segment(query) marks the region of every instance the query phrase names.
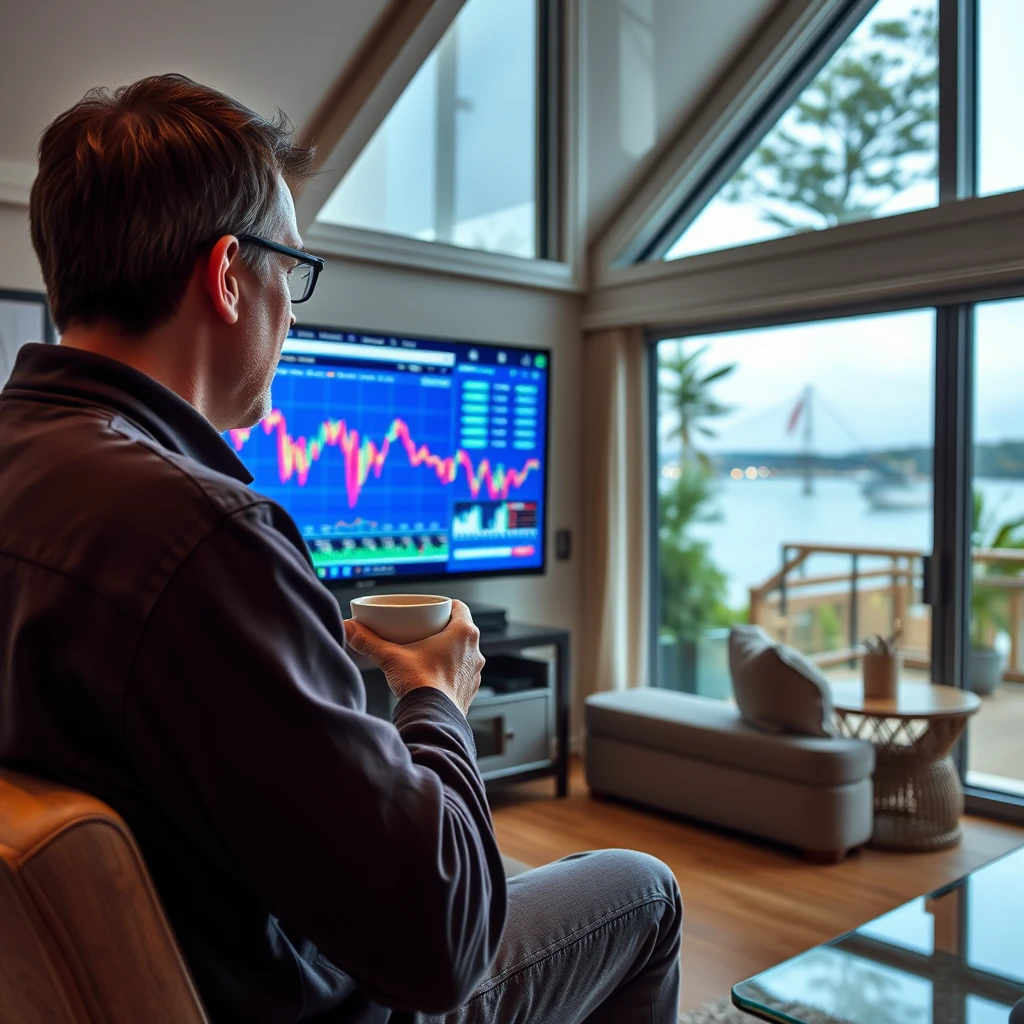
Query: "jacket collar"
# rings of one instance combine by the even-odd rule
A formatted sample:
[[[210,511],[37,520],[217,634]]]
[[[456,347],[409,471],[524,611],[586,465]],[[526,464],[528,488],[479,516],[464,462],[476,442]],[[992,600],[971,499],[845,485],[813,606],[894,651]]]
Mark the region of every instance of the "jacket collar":
[[[82,350],[55,345],[29,344],[20,348],[11,377],[0,395],[28,394],[73,404],[86,404],[114,410],[130,420],[162,446],[249,485],[254,478],[210,422],[179,396],[149,376],[122,362]]]

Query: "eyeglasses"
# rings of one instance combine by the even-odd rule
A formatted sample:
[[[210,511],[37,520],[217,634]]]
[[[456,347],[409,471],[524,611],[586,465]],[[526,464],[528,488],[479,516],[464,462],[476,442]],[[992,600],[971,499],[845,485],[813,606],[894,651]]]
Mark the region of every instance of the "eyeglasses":
[[[299,263],[288,271],[288,281],[292,304],[304,302],[311,297],[320,273],[324,268],[326,262],[321,258],[304,251],[254,235],[242,234],[237,236],[240,242],[246,242],[258,245],[273,251],[290,257]]]

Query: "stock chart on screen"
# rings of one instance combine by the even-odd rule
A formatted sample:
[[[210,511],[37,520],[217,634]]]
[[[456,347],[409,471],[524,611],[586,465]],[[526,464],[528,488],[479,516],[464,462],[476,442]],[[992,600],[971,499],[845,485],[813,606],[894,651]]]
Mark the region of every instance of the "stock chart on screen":
[[[298,327],[289,332],[272,389],[272,412],[255,427],[231,431],[225,436],[255,476],[254,487],[287,508],[307,541],[318,575],[325,580],[354,580],[400,575],[432,575],[539,570],[544,562],[545,475],[549,355],[533,350]]]

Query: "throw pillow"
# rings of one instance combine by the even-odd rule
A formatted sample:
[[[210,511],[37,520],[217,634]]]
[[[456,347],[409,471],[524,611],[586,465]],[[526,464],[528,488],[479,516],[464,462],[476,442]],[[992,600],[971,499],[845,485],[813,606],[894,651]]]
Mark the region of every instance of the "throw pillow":
[[[833,736],[833,705],[827,681],[818,668],[800,652],[774,641],[760,626],[737,626],[730,631],[729,656],[734,695],[742,718],[750,725],[765,731],[813,736]]]

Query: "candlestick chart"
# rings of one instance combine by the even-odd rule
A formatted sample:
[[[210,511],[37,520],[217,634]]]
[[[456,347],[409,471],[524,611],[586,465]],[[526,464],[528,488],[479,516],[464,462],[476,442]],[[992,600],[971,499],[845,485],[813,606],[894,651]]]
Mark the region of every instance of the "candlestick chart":
[[[427,382],[410,374],[368,375],[353,381],[326,374],[294,374],[275,379],[273,411],[254,427],[229,431],[226,438],[254,475],[254,487],[283,504],[307,537],[322,537],[449,533],[454,503],[473,500],[502,502],[511,499],[540,499],[543,486],[542,450],[531,445],[503,448],[463,446],[452,381]]]
[[[283,487],[293,480],[300,488],[307,485],[312,468],[331,445],[343,453],[344,477],[348,508],[356,509],[363,489],[371,476],[379,479],[393,447],[397,444],[403,449],[411,467],[427,467],[442,485],[455,483],[462,470],[472,498],[478,497],[483,490],[492,500],[508,498],[510,492],[522,486],[531,472],[539,472],[541,464],[538,458],[527,458],[520,469],[493,466],[490,459],[484,458],[475,463],[469,452],[460,448],[451,456],[438,455],[412,438],[408,424],[402,418],[395,418],[381,442],[361,437],[357,429],[350,429],[345,420],[328,419],[321,422],[313,438],[293,436],[289,431],[287,417],[281,409],[274,409],[260,424],[265,434],[274,436],[277,455],[277,475]],[[229,431],[233,446],[240,452],[252,436],[251,428]]]

